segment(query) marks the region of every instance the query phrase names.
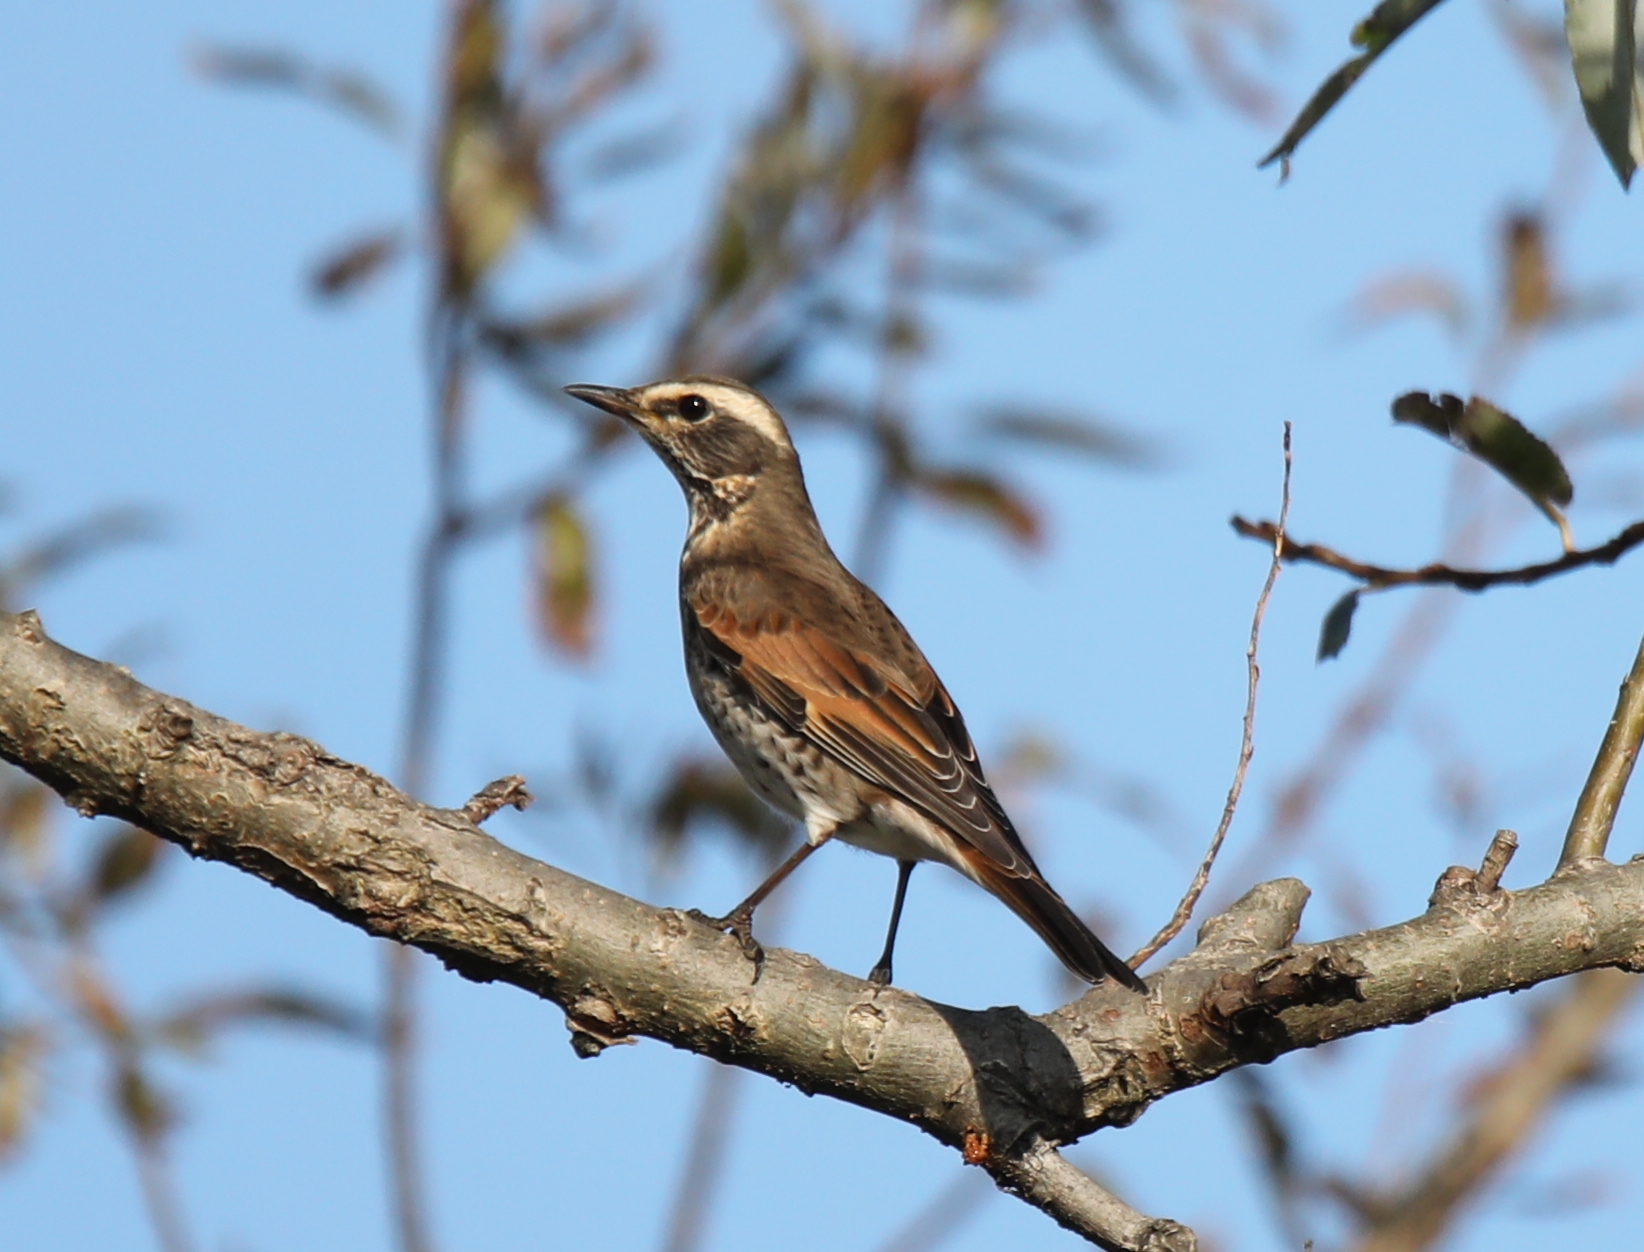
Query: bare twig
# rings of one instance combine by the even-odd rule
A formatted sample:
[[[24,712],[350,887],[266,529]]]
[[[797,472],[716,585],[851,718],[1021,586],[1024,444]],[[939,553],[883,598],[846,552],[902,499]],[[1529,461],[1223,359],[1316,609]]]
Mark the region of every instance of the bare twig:
[[[1603,857],[1618,808],[1644,738],[1644,644],[1642,640],[1631,669],[1621,685],[1615,711],[1604,735],[1594,763],[1574,811],[1558,862],[1561,869],[1589,858]]]
[[[1247,696],[1237,765],[1215,833],[1186,893],[1165,925],[1128,962],[1134,967],[1139,967],[1175,938],[1186,925],[1208,884],[1211,873],[1236,811],[1254,749],[1253,731],[1260,674],[1257,657],[1261,626],[1269,599],[1280,571],[1285,540],[1284,531],[1290,504],[1290,487],[1292,464],[1291,423],[1285,422],[1283,437],[1283,473],[1279,519],[1274,531],[1272,560],[1255,606],[1246,654],[1247,668]]]
[[[1504,828],[1497,831],[1486,852],[1475,880],[1478,891],[1488,894],[1499,890],[1501,877],[1520,844],[1516,832]]]
[[[1440,562],[1412,569],[1389,568],[1358,561],[1321,545],[1302,543],[1286,538],[1281,553],[1283,561],[1313,563],[1333,569],[1364,581],[1367,591],[1410,585],[1449,585],[1465,591],[1478,591],[1500,585],[1528,585],[1576,569],[1597,564],[1611,564],[1644,542],[1644,521],[1632,523],[1607,542],[1592,548],[1571,551],[1554,560],[1499,571],[1463,569]],[[1236,515],[1229,522],[1239,535],[1269,543],[1276,542],[1276,527],[1270,521],[1252,522]]]
[[[532,802],[533,798],[526,786],[524,778],[519,775],[510,775],[487,784],[464,804],[462,811],[474,824],[479,825],[506,806],[523,812]]]

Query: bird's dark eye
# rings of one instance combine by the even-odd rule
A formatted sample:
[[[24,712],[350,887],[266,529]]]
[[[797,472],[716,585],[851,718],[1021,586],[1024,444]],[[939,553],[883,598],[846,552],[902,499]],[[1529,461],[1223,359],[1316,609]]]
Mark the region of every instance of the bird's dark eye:
[[[700,421],[707,417],[711,411],[709,403],[700,395],[692,393],[682,396],[677,402],[677,411],[682,419],[693,422]]]

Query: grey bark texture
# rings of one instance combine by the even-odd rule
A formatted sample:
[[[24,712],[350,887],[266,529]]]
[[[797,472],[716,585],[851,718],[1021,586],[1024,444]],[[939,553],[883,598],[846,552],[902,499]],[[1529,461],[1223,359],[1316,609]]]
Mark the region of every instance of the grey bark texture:
[[[975,1011],[931,1002],[900,988],[879,989],[798,953],[772,948],[758,974],[736,941],[672,909],[657,909],[523,855],[484,834],[464,810],[440,810],[418,803],[375,775],[293,735],[255,732],[145,687],[120,668],[83,657],[49,640],[34,614],[0,614],[0,755],[54,787],[81,814],[110,814],[148,829],[200,857],[232,864],[370,933],[420,946],[469,979],[509,982],[561,1006],[579,1055],[644,1035],[908,1122],[961,1151],[1000,1184],[1103,1248],[1182,1252],[1195,1246],[1187,1228],[1137,1213],[1063,1160],[1055,1147],[1138,1117],[1152,1101],[1230,1070],[1349,1034],[1420,1019],[1457,1003],[1597,967],[1644,968],[1644,863],[1583,862],[1526,891],[1504,892],[1465,868],[1447,870],[1423,914],[1396,925],[1315,944],[1291,945],[1308,891],[1294,879],[1261,884],[1201,929],[1198,948],[1152,976],[1146,997],[1108,983],[1043,1016],[1007,1006]]]

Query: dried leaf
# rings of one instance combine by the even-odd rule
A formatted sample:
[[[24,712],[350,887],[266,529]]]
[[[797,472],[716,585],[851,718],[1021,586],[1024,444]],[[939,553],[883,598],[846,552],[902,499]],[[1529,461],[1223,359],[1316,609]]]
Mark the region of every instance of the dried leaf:
[[[791,839],[791,826],[750,790],[744,780],[727,762],[690,759],[678,763],[650,806],[649,827],[664,862],[678,858],[687,837],[703,823],[731,834],[736,841],[749,847],[764,859],[774,859]]]
[[[1644,159],[1644,79],[1638,46],[1634,0],[1565,0],[1565,29],[1575,79],[1590,128],[1624,188],[1628,187],[1635,169]]]
[[[310,288],[321,298],[334,299],[351,293],[369,281],[402,253],[403,239],[398,227],[374,231],[350,241],[320,260],[315,266],[310,276]]]
[[[42,1081],[41,1064],[47,1049],[48,1037],[43,1026],[25,1025],[0,1028],[0,1164],[16,1151],[29,1128],[31,1118],[39,1109],[42,1098]]]
[[[1562,510],[1574,497],[1571,481],[1555,450],[1516,419],[1477,395],[1464,402],[1454,394],[1442,393],[1435,396],[1413,391],[1396,399],[1392,406],[1392,417],[1398,422],[1419,425],[1487,464],[1500,473],[1563,529]]]
[[[916,490],[934,500],[961,511],[972,513],[1000,528],[1012,539],[1025,548],[1036,549],[1042,544],[1042,525],[1036,509],[1018,492],[987,472],[978,470],[921,470],[914,473],[910,482]]]
[[[1346,62],[1327,78],[1305,105],[1279,142],[1259,163],[1259,169],[1279,160],[1287,177],[1289,161],[1299,144],[1370,66],[1388,47],[1438,4],[1441,0],[1381,0],[1370,14],[1353,29],[1350,42],[1366,51]]]
[[[1550,264],[1544,227],[1539,215],[1531,212],[1520,212],[1510,215],[1505,224],[1503,234],[1504,271],[1505,277],[1503,300],[1506,322],[1511,327],[1521,330],[1534,328],[1553,317],[1560,302]]]
[[[1446,275],[1432,271],[1412,270],[1392,274],[1371,282],[1354,297],[1345,313],[1349,330],[1362,331],[1401,317],[1419,313],[1430,314],[1442,322],[1453,338],[1459,341],[1466,335],[1470,319],[1469,309],[1463,292]]]
[[[344,112],[390,140],[398,140],[403,128],[401,112],[387,93],[356,71],[318,68],[293,54],[275,49],[231,48],[206,45],[196,49],[191,58],[194,70],[204,77],[232,85],[270,87],[291,90]]]
[[[587,656],[593,645],[592,618],[594,587],[591,540],[570,498],[556,494],[544,500],[536,515],[535,581],[538,622],[545,636],[551,643],[578,658]]]
[[[88,895],[95,901],[108,902],[127,893],[145,881],[153,871],[165,846],[164,842],[146,831],[130,826],[121,826],[103,840],[94,857],[86,888]]]
[[[377,1034],[371,1016],[346,1004],[304,991],[286,988],[267,988],[214,993],[193,998],[154,1021],[152,1028],[157,1039],[181,1051],[197,1053],[206,1048],[218,1034],[227,1028],[268,1024],[313,1029],[360,1041],[372,1041]]]
[[[0,791],[0,852],[16,852],[31,872],[39,872],[44,865],[48,839],[47,815],[57,807],[52,801],[55,795],[45,786],[25,777],[19,777]]]
[[[1316,656],[1317,662],[1333,659],[1341,653],[1349,640],[1353,620],[1359,601],[1361,589],[1353,589],[1338,599],[1328,612],[1322,622]]]
[[[984,432],[1042,448],[1078,453],[1106,463],[1142,468],[1158,467],[1166,458],[1157,443],[1099,420],[1068,412],[997,406],[985,410],[980,426]]]

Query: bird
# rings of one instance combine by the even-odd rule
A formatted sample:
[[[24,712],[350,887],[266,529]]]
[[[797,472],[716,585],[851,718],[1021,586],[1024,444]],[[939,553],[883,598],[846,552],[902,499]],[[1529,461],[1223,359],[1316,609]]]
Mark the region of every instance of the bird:
[[[912,637],[884,602],[836,558],[817,519],[789,431],[776,409],[753,388],[726,377],[691,375],[630,388],[577,384],[563,388],[571,396],[624,421],[655,451],[683,488],[690,514],[678,577],[687,683],[715,740],[758,796],[805,827],[802,845],[729,914],[694,917],[736,936],[757,964],[764,956],[751,931],[754,911],[805,859],[833,838],[896,860],[898,878],[883,952],[868,978],[880,987],[891,983],[895,942],[912,870],[921,861],[944,863],[997,897],[1032,928],[1073,974],[1094,985],[1108,978],[1145,993],[1142,978],[1100,941],[1043,877],[989,784],[959,710]]]

